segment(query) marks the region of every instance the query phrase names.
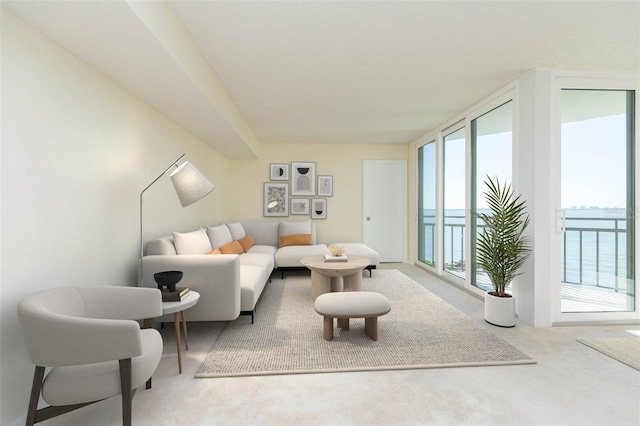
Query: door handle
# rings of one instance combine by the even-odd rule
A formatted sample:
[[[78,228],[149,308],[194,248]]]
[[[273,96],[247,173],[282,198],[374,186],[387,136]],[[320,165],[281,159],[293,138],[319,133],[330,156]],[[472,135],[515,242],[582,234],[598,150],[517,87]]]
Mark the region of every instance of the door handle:
[[[369,217],[367,217],[366,220],[369,221],[372,219]]]
[[[556,232],[559,234],[564,234],[566,231],[566,221],[565,210],[563,209],[556,209]]]

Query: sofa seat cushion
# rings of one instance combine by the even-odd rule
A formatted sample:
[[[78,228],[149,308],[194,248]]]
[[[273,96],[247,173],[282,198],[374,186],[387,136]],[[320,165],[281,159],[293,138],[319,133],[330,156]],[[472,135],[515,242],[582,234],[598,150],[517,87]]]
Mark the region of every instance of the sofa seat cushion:
[[[257,253],[266,254],[272,257],[274,256],[277,250],[277,247],[269,245],[263,245],[257,244],[253,246],[246,252],[250,254],[253,253]]]
[[[240,265],[240,272],[241,311],[252,311],[254,308],[265,286],[270,274],[263,266],[244,265]]]
[[[240,256],[240,263],[241,267],[245,265],[250,266],[256,266],[264,268],[269,276],[274,268],[274,260],[273,255],[266,254],[262,253],[245,253]],[[242,268],[241,271],[242,274]]]
[[[301,259],[307,256],[329,254],[327,246],[323,244],[316,244],[318,245],[302,246],[288,246],[279,248],[275,255],[275,261],[276,267],[302,267]]]

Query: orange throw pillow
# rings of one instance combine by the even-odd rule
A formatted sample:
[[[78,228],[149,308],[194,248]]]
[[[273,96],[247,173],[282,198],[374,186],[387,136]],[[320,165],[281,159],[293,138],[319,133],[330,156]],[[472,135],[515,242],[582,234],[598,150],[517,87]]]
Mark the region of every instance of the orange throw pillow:
[[[242,247],[238,241],[236,240],[237,241],[232,241],[232,242],[220,247],[220,251],[224,254],[240,254],[244,253],[244,251]]]
[[[283,247],[295,245],[312,245],[312,238],[311,234],[296,234],[294,235],[280,236],[280,247]]]
[[[255,243],[252,237],[248,235],[246,235],[246,236],[237,240],[241,246],[244,251],[244,252],[248,252],[251,247],[255,245]]]
[[[213,250],[208,254],[214,255],[218,255],[223,253],[218,249],[213,249],[215,250]]]

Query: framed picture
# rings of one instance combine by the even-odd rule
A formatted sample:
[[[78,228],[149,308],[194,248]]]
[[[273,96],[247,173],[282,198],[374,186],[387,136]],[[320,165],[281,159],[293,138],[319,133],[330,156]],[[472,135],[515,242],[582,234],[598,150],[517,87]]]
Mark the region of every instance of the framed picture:
[[[316,198],[311,200],[311,219],[327,219],[327,200],[324,198]]]
[[[282,183],[264,182],[264,197],[263,214],[265,217],[278,216],[289,216],[289,208],[288,197],[289,187],[288,183]]]
[[[310,199],[304,198],[291,198],[291,215],[309,215],[310,211]]]
[[[333,177],[325,175],[319,175],[317,181],[318,181],[317,188],[317,196],[331,197],[333,194]]]
[[[316,164],[315,162],[292,162],[291,173],[292,178],[291,181],[292,188],[291,189],[291,195],[296,196],[315,196]]]
[[[274,164],[273,162],[270,166],[270,179],[274,181],[289,181],[289,164]]]

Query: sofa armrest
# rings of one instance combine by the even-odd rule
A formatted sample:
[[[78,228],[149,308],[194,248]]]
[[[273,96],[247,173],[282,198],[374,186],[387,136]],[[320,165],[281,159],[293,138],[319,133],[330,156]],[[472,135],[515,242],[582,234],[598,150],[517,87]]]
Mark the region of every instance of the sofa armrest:
[[[144,287],[158,288],[154,278],[154,273],[173,270],[183,271],[183,279],[176,285],[180,287],[187,287],[201,294],[197,304],[186,312],[190,321],[203,321],[232,320],[238,317],[240,312],[240,259],[238,255],[158,255],[156,256],[144,256],[142,262],[142,278]]]

